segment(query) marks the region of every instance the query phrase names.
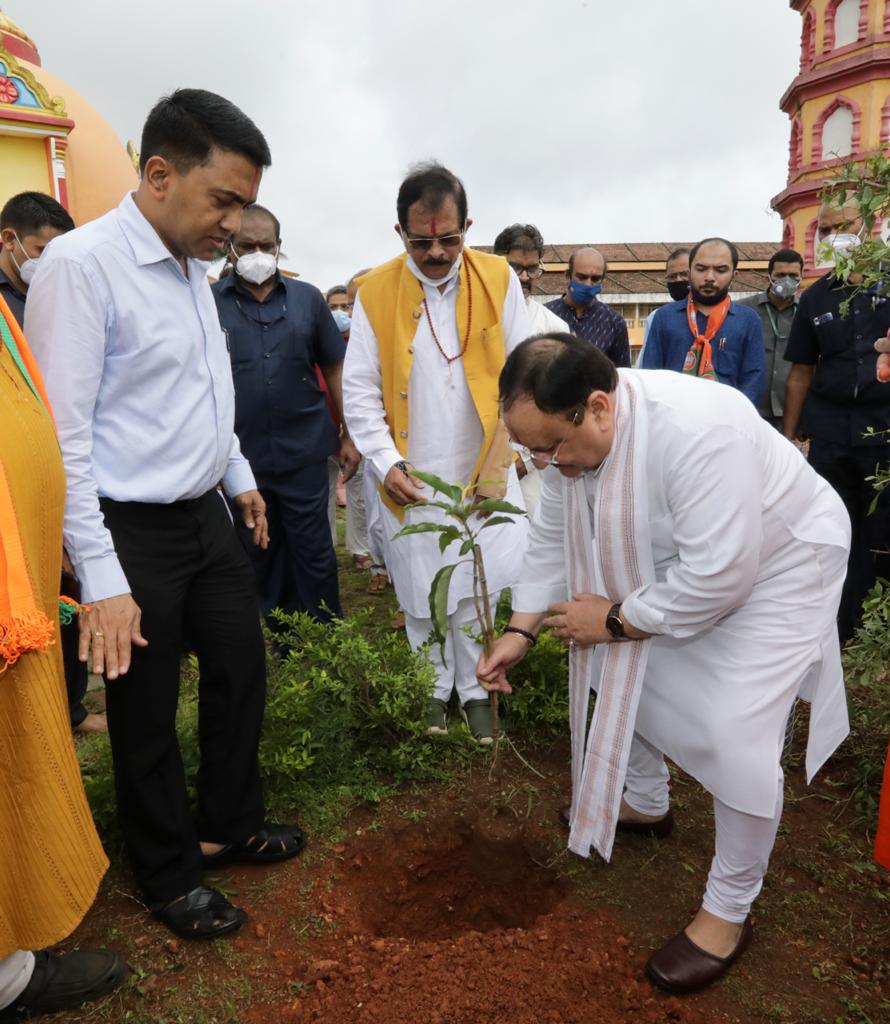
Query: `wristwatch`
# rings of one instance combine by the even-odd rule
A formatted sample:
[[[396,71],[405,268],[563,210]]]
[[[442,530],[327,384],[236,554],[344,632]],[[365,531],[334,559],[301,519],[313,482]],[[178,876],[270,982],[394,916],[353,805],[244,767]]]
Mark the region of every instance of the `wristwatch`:
[[[606,629],[613,638],[618,639],[622,639],[626,636],[623,622],[620,615],[621,609],[620,603],[616,603],[611,606],[607,613],[605,621]]]

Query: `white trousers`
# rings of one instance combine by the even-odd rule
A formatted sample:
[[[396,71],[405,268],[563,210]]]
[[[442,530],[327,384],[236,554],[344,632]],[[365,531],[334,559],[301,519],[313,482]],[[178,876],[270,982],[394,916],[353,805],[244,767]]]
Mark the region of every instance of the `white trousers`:
[[[14,1003],[25,989],[30,981],[34,970],[35,960],[33,953],[29,951],[16,951],[0,960],[0,1011]]]
[[[333,457],[328,457],[328,464],[329,494],[328,497],[328,517],[333,543],[336,550],[338,537],[337,533],[336,504],[336,495],[337,485],[340,469],[339,463],[337,459]]]
[[[346,482],[346,520],[345,543],[347,550],[353,555],[366,556],[370,555],[367,526],[367,521],[364,491],[364,459],[359,464],[354,476]]]
[[[701,907],[720,918],[735,923],[743,923],[762,888],[783,808],[783,772],[778,762],[776,768],[779,780],[775,810],[771,818],[756,817],[733,809],[714,797],[715,834],[715,850]],[[624,797],[629,806],[641,813],[652,816],[665,815],[669,806],[669,773],[662,753],[638,735],[634,734],[628,765]]]
[[[444,659],[442,648],[438,643],[432,643],[428,650],[428,655],[437,672],[434,697],[447,702],[456,688],[462,706],[469,700],[488,699],[488,694],[479,684],[476,677],[476,667],[483,647],[462,628],[468,626],[475,635],[479,630],[472,599],[468,598],[458,602],[455,612],[449,616],[446,642],[444,646]],[[429,640],[432,627],[432,619],[415,617],[406,613],[406,633],[410,645],[415,651]],[[491,595],[492,607],[497,603],[498,595]]]

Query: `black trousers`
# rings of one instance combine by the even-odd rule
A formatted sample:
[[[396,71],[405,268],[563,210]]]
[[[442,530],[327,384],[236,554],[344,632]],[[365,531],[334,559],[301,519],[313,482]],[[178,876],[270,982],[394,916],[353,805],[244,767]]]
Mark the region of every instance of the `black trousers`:
[[[876,467],[887,468],[890,464],[890,456],[885,445],[853,447],[815,438],[810,441],[809,461],[815,470],[834,487],[844,503],[851,518],[852,535],[847,574],[843,589],[838,618],[840,640],[843,644],[852,636],[861,617],[863,600],[878,576],[890,577],[890,494],[882,495],[873,513],[867,513],[875,495],[873,484],[865,478],[875,475]]]
[[[82,702],[88,687],[88,664],[79,660],[79,625],[76,617],[70,624],[60,626],[61,648],[72,729],[81,724],[87,716],[87,711]],[[80,602],[81,594],[80,583],[74,577],[62,573],[59,593]]]
[[[99,501],[134,599],[142,611],[141,630],[149,646],[134,649],[129,673],[106,683],[108,724],[113,756],[119,818],[134,872],[149,901],[169,901],[202,883],[199,841],[226,843],[244,841],[262,824],[264,809],[257,755],[265,698],[265,654],[252,573],[221,494],[214,490],[196,499],[166,505]],[[197,776],[197,821],[191,810],[175,727],[184,632],[196,653],[200,670],[199,699],[200,767]]]
[[[239,534],[255,568],[261,611],[267,618],[275,607],[287,613],[306,612],[322,622],[341,616],[336,555],[332,541],[328,516],[329,481],[327,459],[284,473],[255,473],[259,489],[266,503],[270,540],[267,550],[263,551],[253,544],[251,532],[239,522]],[[269,618],[269,625],[274,631],[276,622]]]

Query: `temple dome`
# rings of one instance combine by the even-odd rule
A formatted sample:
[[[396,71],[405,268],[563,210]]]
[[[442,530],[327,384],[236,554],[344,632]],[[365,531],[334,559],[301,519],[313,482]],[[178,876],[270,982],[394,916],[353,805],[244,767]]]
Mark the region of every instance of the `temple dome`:
[[[0,59],[4,50],[26,79],[31,78],[36,85],[35,95],[41,92],[53,109],[34,110],[35,115],[61,116],[67,124],[73,123],[64,141],[64,172],[68,209],[78,226],[108,212],[118,204],[125,194],[137,187],[138,177],[133,160],[111,126],[89,101],[67,83],[43,67],[35,44],[26,33],[0,10]],[[32,109],[19,105],[0,105],[0,121],[6,116],[22,118],[30,115]],[[0,124],[0,180],[3,176],[5,135],[10,139],[9,160],[16,151],[14,136],[6,134]],[[45,183],[36,182],[32,187],[49,192],[53,190]],[[8,182],[2,191],[10,192]],[[16,178],[17,189],[22,183]]]

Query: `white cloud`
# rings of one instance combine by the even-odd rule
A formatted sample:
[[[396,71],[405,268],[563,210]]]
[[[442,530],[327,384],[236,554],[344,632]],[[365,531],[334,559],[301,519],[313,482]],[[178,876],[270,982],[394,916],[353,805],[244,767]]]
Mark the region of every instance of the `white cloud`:
[[[274,162],[259,196],[281,219],[289,265],[323,288],[395,253],[395,193],[408,165],[434,155],[463,177],[468,190],[476,243],[490,242],[501,227],[516,220],[536,222],[549,242],[682,240],[716,232],[745,241],[779,239],[782,227],[767,203],[786,184],[788,123],[777,102],[797,70],[800,16],[775,0],[749,0],[742,6],[698,0],[549,0],[532,4],[506,0],[451,0],[447,5],[404,0],[297,1],[157,0],[151,5],[122,4],[119,0],[5,0],[4,9],[37,41],[45,66],[93,101],[123,139],[139,137],[143,116],[160,95],[184,84],[220,91],[254,117],[269,139]]]

